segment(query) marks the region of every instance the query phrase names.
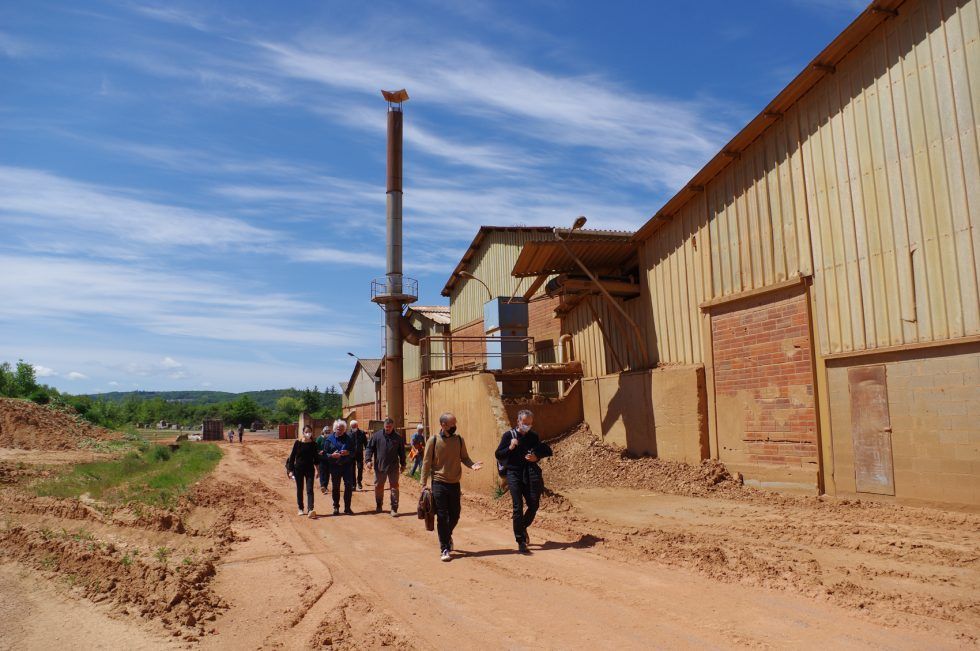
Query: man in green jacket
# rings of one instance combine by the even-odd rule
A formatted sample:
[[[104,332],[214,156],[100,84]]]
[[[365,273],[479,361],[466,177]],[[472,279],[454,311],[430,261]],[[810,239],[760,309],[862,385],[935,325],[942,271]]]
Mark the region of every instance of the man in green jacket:
[[[457,434],[456,416],[447,412],[440,416],[440,433],[430,437],[425,447],[421,475],[423,487],[431,475],[432,479],[432,494],[437,517],[437,528],[441,552],[441,560],[447,563],[450,559],[450,553],[453,549],[452,533],[459,520],[461,511],[461,466],[465,465],[475,471],[482,467],[482,462],[474,462],[469,458],[464,439]]]

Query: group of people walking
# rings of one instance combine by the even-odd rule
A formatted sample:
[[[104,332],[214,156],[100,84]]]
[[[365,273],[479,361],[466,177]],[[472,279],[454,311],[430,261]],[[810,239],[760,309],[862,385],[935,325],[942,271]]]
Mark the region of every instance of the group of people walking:
[[[385,418],[383,428],[368,436],[353,419],[349,428],[343,420],[337,420],[314,440],[312,429],[306,425],[300,439],[295,442],[286,464],[288,473],[296,482],[298,515],[314,517],[314,484],[318,476],[322,494],[332,485],[333,513],[339,515],[342,482],[344,514],[353,514],[351,503],[354,486],[362,490],[363,466],[374,473],[376,512],[382,513],[385,488],[390,491],[390,514],[396,516],[399,504],[399,479],[406,467],[406,444],[391,418]],[[423,426],[419,425],[410,442],[415,452],[412,474],[420,468],[423,487],[431,480],[432,505],[435,512],[441,560],[450,561],[454,550],[453,532],[460,519],[462,466],[478,472],[482,467],[482,462],[471,460],[463,436],[458,432],[456,416],[448,412],[439,417],[440,431],[426,439]],[[512,526],[519,553],[529,553],[528,529],[535,519],[543,489],[543,477],[538,461],[551,454],[551,450],[533,430],[533,414],[529,409],[518,412],[516,425],[503,434],[495,453],[498,473],[507,486],[512,500]]]

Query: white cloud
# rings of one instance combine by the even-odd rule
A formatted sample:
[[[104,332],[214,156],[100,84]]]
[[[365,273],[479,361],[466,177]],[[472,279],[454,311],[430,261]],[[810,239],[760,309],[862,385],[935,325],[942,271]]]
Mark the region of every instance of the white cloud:
[[[37,46],[21,38],[17,37],[5,32],[0,32],[0,55],[15,59],[22,58],[36,53],[40,50]]]
[[[337,249],[329,247],[314,247],[301,249],[293,254],[292,260],[306,262],[331,262],[346,265],[385,268],[386,262],[384,255],[366,252],[354,247],[350,249]]]
[[[56,371],[50,368],[40,365],[34,364],[33,366],[35,373],[36,377],[42,378],[47,377],[53,377],[59,375]]]
[[[167,356],[163,358],[160,364],[163,368],[170,369],[175,369],[184,366],[179,362],[173,359],[172,357]]]
[[[269,242],[281,239],[278,233],[253,226],[242,220],[171,205],[149,201],[132,196],[133,192],[80,182],[33,169],[0,166],[0,222],[16,223],[47,231],[78,232],[97,234],[143,245],[173,247],[199,246],[224,248],[239,247],[254,248],[257,242]]]
[[[108,385],[112,387],[116,387],[120,386],[120,383],[116,381],[110,381],[109,380]]]
[[[87,379],[88,376],[80,372],[75,371],[71,371],[66,375],[66,379],[74,381],[75,380],[80,380]]]
[[[265,293],[216,274],[161,271],[134,263],[126,265],[93,261],[34,256],[0,255],[0,268],[17,270],[16,274],[0,273],[0,294],[3,298],[5,318],[59,322],[75,319],[105,318],[116,325],[168,336],[192,337],[199,339],[323,347],[347,346],[360,340],[361,335],[356,327],[315,318],[325,314],[324,307],[280,293]],[[174,368],[158,362],[159,369],[170,370]],[[307,319],[295,319],[298,314],[307,315]]]

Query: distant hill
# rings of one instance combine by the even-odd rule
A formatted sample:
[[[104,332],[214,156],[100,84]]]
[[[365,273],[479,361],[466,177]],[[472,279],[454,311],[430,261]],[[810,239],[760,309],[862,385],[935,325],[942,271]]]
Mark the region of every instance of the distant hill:
[[[138,400],[150,400],[159,398],[167,402],[184,403],[199,405],[205,405],[223,403],[233,400],[243,395],[248,395],[264,408],[273,409],[278,399],[284,396],[301,397],[303,391],[292,388],[286,389],[260,390],[237,393],[218,391],[143,391],[111,392],[96,394],[87,394],[90,398],[116,402],[123,402],[131,398]]]

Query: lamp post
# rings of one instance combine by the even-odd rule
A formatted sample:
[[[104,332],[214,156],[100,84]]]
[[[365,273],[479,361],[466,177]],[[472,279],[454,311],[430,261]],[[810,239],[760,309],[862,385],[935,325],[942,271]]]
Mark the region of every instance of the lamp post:
[[[475,280],[481,284],[486,290],[488,294],[488,300],[491,301],[493,300],[493,296],[491,291],[485,282],[480,279],[471,273],[464,270],[457,273],[458,276],[462,278]]]

